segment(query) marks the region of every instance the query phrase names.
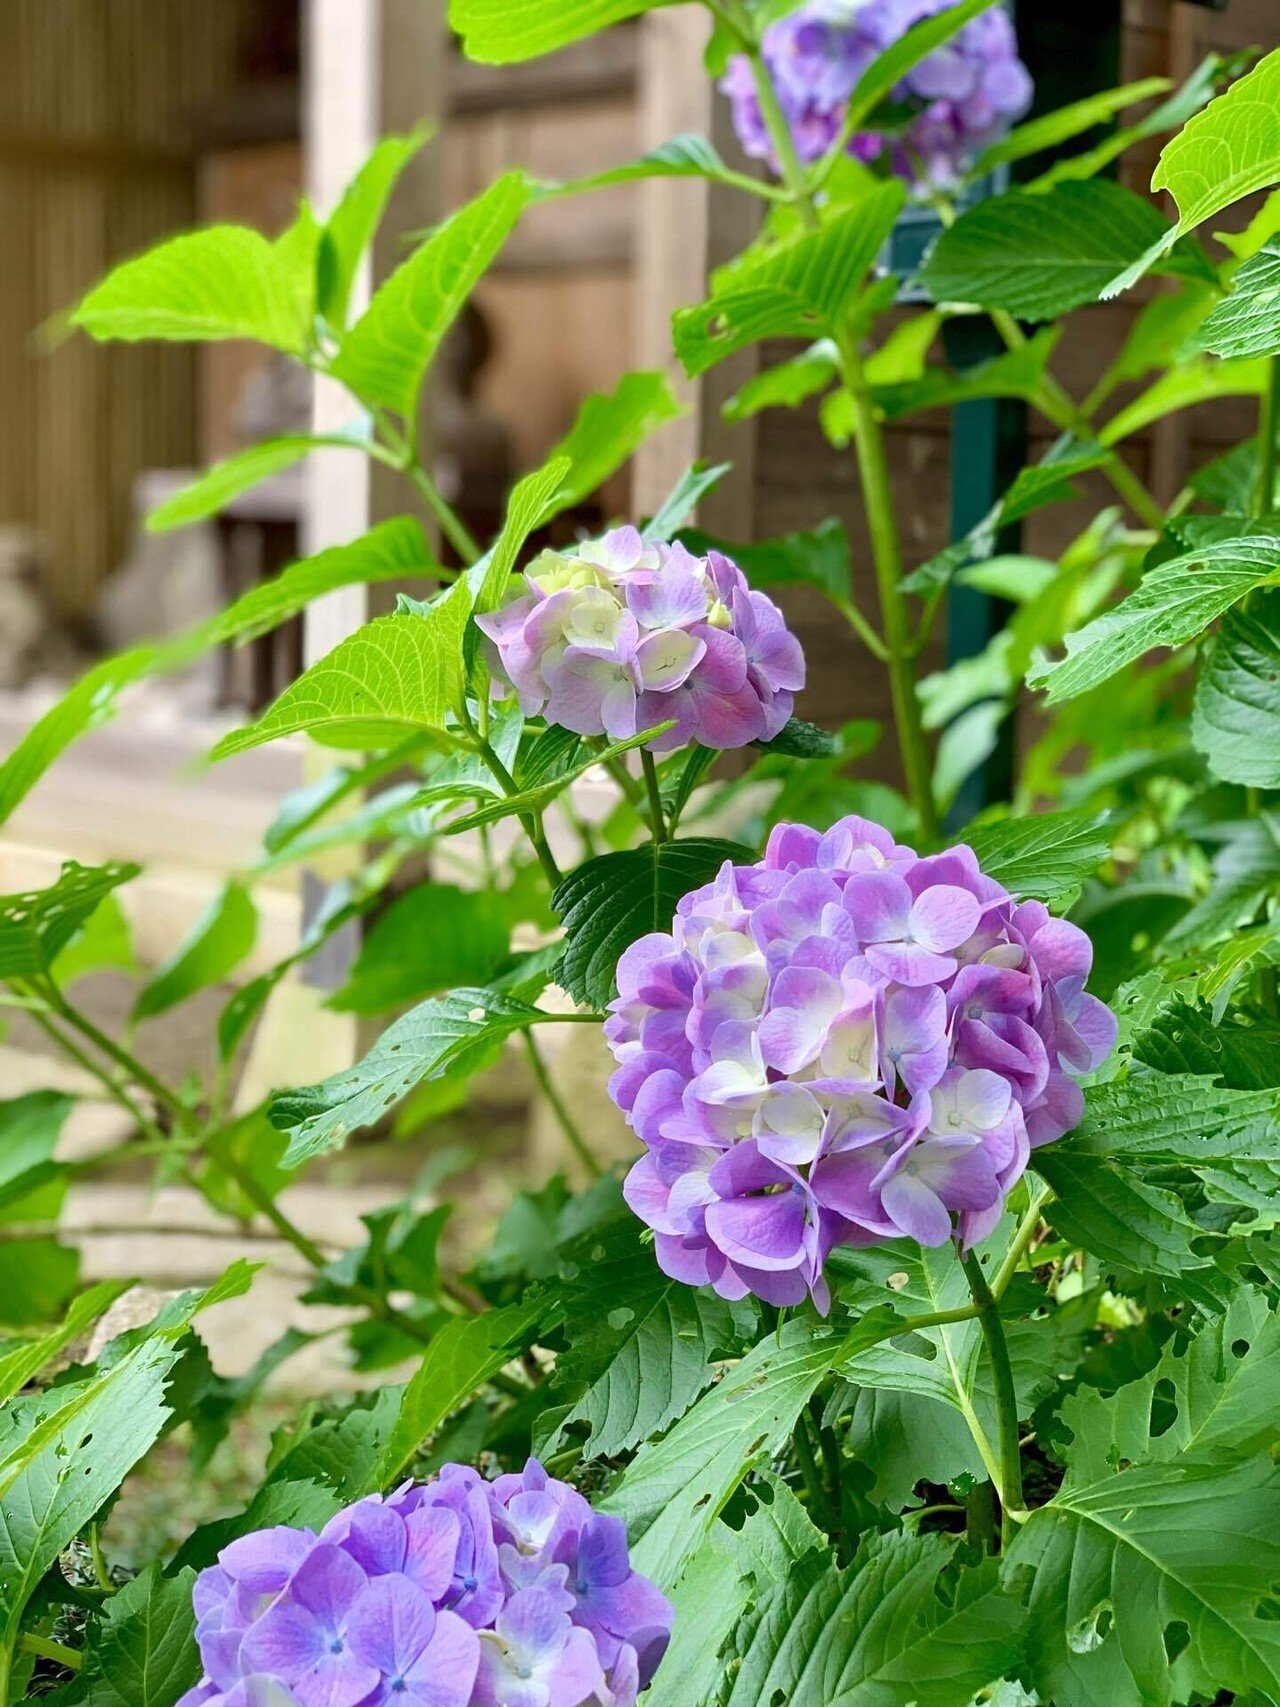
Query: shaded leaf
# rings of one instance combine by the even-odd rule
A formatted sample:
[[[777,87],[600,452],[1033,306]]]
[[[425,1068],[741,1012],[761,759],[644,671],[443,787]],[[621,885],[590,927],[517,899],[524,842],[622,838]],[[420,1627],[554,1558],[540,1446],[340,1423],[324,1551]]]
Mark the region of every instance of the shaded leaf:
[[[1203,661],[1197,679],[1192,725],[1192,740],[1206,758],[1213,773],[1224,780],[1266,789],[1280,787],[1280,592],[1269,590],[1247,605],[1229,610]]]
[[[225,883],[185,937],[145,983],[133,1008],[135,1022],[165,1012],[199,991],[222,982],[251,951],[257,936],[258,912],[248,892],[240,882],[232,878]]]

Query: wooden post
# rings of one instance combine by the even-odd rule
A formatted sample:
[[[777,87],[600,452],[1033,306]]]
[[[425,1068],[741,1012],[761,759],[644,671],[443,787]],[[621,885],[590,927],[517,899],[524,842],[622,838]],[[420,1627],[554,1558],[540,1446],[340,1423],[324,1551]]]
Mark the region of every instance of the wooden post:
[[[671,367],[671,317],[676,309],[704,299],[710,272],[749,243],[760,225],[760,206],[753,197],[696,179],[656,178],[641,183],[636,276],[637,365],[644,368]],[[732,538],[752,537],[755,422],[728,429],[721,416],[722,403],[759,367],[759,351],[754,347],[721,363],[694,385],[679,377],[678,388],[692,407],[690,415],[641,447],[636,456],[634,506],[638,513],[653,512],[692,461],[734,462],[733,472],[704,499],[698,514],[702,526]],[[709,137],[730,159],[738,152],[725,101],[714,91],[702,63],[710,19],[697,7],[650,11],[641,21],[640,147],[645,152],[687,130]]]
[[[448,44],[444,0],[306,0],[304,59],[304,146],[308,195],[321,218],[331,211],[346,184],[382,136],[407,131],[442,112]],[[332,1012],[322,1004],[346,980],[360,947],[361,931],[354,923],[335,933],[295,978],[286,979],[275,989],[252,1047],[236,1102],[246,1108],[276,1084],[321,1078],[357,1060],[365,1042],[357,1016]],[[351,450],[316,451],[308,460],[302,539],[307,554],[356,539],[379,520],[414,507],[408,489],[398,477]],[[373,253],[362,266],[352,297],[352,312],[357,315],[375,288],[404,257],[402,234],[430,224],[440,213],[438,143],[411,162],[397,189]],[[304,614],[303,663],[308,668],[383,607],[364,586],[352,586],[315,601]],[[329,885],[352,869],[360,851],[341,848],[301,874],[304,928],[314,916]],[[317,379],[313,412],[314,431],[326,434],[349,424],[357,409],[348,394],[333,382]]]

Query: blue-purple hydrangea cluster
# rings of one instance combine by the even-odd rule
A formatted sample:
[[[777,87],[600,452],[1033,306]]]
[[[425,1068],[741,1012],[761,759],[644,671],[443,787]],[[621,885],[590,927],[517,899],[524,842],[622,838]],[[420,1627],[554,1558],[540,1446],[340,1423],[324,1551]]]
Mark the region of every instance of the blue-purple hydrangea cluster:
[[[665,1273],[736,1299],[752,1292],[774,1305],[793,1305],[810,1293],[821,1310],[829,1304],[823,1265],[833,1245],[863,1246],[904,1236],[933,1247],[957,1234],[967,1247],[993,1228],[1034,1147],[1057,1139],[1079,1122],[1084,1106],[1078,1078],[1098,1068],[1113,1048],[1117,1025],[1107,1006],[1084,991],[1093,953],[1086,934],[1036,901],[1018,901],[982,871],[968,846],[922,859],[875,823],[849,816],[824,835],[799,824],[776,827],[760,864],[723,867],[715,881],[681,900],[671,932],[644,936],[623,955],[607,1033],[619,1065],[609,1089],[647,1149],[625,1182],[626,1201],[656,1233],[656,1254]]]
[[[652,1582],[632,1570],[622,1520],[594,1512],[583,1496],[530,1460],[523,1471],[487,1482],[472,1468],[448,1464],[430,1484],[407,1484],[388,1497],[367,1497],[338,1513],[319,1534],[282,1525],[231,1542],[196,1580],[194,1602],[205,1677],[177,1707],[632,1707],[664,1653],[673,1619],[671,1605]]]
[[[889,101],[904,113],[904,122],[890,133],[860,131],[850,140],[847,151],[867,164],[879,162],[923,193],[953,188],[962,179],[979,152],[1028,110],[1034,92],[1031,77],[1018,55],[1016,36],[1007,12],[997,7],[969,21],[950,40],[911,69],[893,90]],[[816,0],[769,26],[763,37],[763,53],[800,158],[808,163],[828,152],[840,134],[852,92],[874,60],[918,22],[946,10],[955,0]],[[735,128],[746,152],[779,167],[759,105],[749,60],[740,54],[732,59],[721,86],[732,102]]]
[[[525,592],[477,624],[495,645],[499,668],[516,691],[523,711],[581,735],[625,740],[669,721],[675,726],[647,743],[653,751],[667,751],[692,741],[723,750],[773,738],[791,717],[794,693],[805,685],[804,653],[777,608],[763,593],[750,589],[739,567],[718,551],[696,558],[682,544],[648,543],[629,525],[578,547],[571,555],[545,551],[524,573]]]

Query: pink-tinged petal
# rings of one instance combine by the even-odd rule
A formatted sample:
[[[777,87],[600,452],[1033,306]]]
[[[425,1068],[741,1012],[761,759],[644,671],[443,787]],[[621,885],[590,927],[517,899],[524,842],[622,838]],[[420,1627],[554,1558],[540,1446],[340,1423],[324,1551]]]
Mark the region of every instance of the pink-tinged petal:
[[[1030,1145],[1035,1148],[1057,1140],[1080,1124],[1084,1114],[1085,1100],[1081,1087],[1063,1073],[1049,1073],[1047,1084],[1041,1097],[1023,1110]]]
[[[1103,1065],[1114,1049],[1118,1033],[1118,1021],[1110,1009],[1097,998],[1086,993],[1080,997],[1080,1004],[1072,1022],[1074,1029],[1084,1042],[1089,1052],[1087,1071],[1094,1072]]]
[[[886,1214],[875,1182],[885,1163],[886,1151],[881,1144],[858,1150],[851,1150],[823,1157],[815,1166],[811,1178],[811,1187],[819,1205],[870,1233],[884,1237],[893,1237],[897,1230]]]
[[[708,595],[704,584],[693,570],[676,565],[645,580],[632,581],[627,588],[627,605],[642,627],[648,630],[691,627],[704,621],[708,611]]]
[[[968,890],[947,885],[935,885],[918,897],[911,909],[911,933],[914,939],[924,947],[938,953],[948,953],[967,940],[977,927],[982,911],[980,904]]]
[[[762,737],[764,724],[760,700],[748,683],[732,693],[702,691],[696,671],[689,683],[697,688],[694,738],[701,744],[720,751],[736,749]]]
[[[698,670],[699,683],[707,693],[717,696],[737,694],[746,685],[748,665],[747,655],[741,643],[731,634],[709,625],[701,625],[693,631],[704,643],[705,651]]]
[[[678,629],[672,628],[648,636],[639,643],[636,654],[641,681],[645,690],[665,692],[682,685],[705,655],[706,645],[701,638]]]
[[[606,734],[614,741],[629,739],[638,733],[637,708],[637,695],[633,683],[625,676],[614,680],[607,688],[601,700],[600,718]]]

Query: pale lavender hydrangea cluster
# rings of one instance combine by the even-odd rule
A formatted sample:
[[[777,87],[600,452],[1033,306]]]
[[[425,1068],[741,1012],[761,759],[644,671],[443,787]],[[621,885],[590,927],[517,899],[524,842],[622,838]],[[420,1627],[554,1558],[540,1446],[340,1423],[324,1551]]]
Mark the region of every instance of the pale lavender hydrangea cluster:
[[[791,717],[794,693],[805,684],[804,654],[777,607],[763,593],[750,589],[739,567],[718,551],[696,558],[680,544],[649,544],[629,525],[565,554],[545,551],[523,574],[526,591],[492,615],[477,617],[477,624],[497,648],[497,664],[517,693],[524,712],[584,736],[623,740],[672,720],[675,726],[647,744],[655,751],[667,751],[692,741],[721,750],[773,738]]]
[[[341,1511],[320,1533],[281,1525],[232,1541],[197,1579],[193,1598],[205,1677],[177,1707],[632,1707],[665,1652],[673,1609],[654,1584],[631,1569],[625,1527],[618,1517],[593,1512],[585,1498],[530,1459],[523,1472],[487,1482],[473,1469],[450,1464],[429,1484],[406,1484],[390,1497],[370,1496]]]
[[[992,1229],[1033,1148],[1058,1138],[1078,1123],[1084,1108],[1078,1078],[1097,1068],[1113,1048],[1117,1025],[1107,1006],[1084,991],[1093,956],[1088,936],[1035,901],[1018,902],[982,871],[968,846],[922,859],[875,823],[849,816],[824,835],[798,824],[776,827],[760,864],[723,867],[715,881],[681,899],[671,933],[648,934],[623,954],[607,1034],[619,1065],[609,1089],[647,1149],[625,1182],[626,1201],[655,1232],[657,1258],[666,1274],[735,1299],[752,1292],[774,1305],[793,1305],[809,1294],[826,1310],[825,1260],[835,1245],[863,1246],[902,1237],[936,1247],[957,1233],[966,1247]]]
[[[1029,109],[1034,87],[1019,56],[1015,32],[1007,13],[996,7],[967,22],[948,42],[917,64],[892,91],[890,101],[903,112],[905,122],[890,135],[868,130],[853,136],[848,151],[866,164],[881,161],[922,192],[955,187],[980,151]],[[827,152],[840,134],[851,93],[874,60],[919,21],[946,10],[955,0],[815,0],[766,28],[762,48],[800,159],[809,163]],[[757,98],[750,62],[742,54],[732,58],[721,86],[732,102],[734,125],[746,152],[779,168]]]

